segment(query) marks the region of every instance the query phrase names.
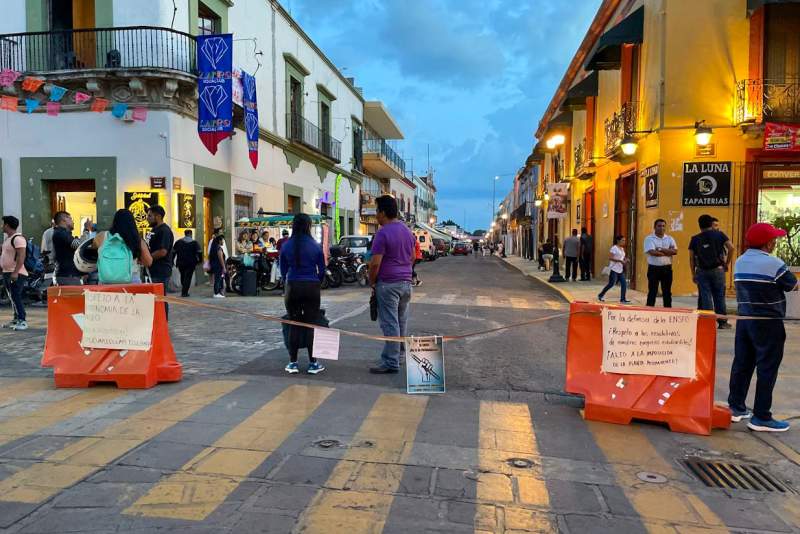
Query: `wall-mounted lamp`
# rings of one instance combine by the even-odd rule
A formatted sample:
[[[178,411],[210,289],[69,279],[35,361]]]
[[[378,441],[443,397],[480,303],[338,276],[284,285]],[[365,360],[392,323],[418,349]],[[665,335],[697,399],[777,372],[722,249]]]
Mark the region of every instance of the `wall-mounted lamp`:
[[[508,219],[508,215],[507,213],[503,213],[501,217],[502,217],[503,220],[507,220]]]
[[[626,134],[623,138],[620,146],[623,153],[627,156],[631,156],[635,154],[638,148],[638,144],[635,138],[631,134]]]
[[[713,133],[713,129],[705,125],[705,120],[695,122],[695,134],[694,132],[695,140],[697,145],[702,147],[706,146],[710,143]]]
[[[549,201],[550,200],[550,196],[548,192],[544,193],[544,199],[545,201]]]
[[[541,199],[536,199],[534,202],[534,206],[539,207],[541,207],[542,203],[543,203]]]
[[[555,134],[549,138],[546,142],[546,147],[551,150],[555,149],[555,148],[564,144],[565,142],[565,136],[562,134]]]

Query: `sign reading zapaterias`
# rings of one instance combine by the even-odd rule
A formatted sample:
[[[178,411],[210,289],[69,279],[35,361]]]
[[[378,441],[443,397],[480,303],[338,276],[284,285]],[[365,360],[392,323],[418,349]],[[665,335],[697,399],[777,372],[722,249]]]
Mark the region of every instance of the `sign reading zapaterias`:
[[[730,202],[730,189],[732,162],[685,162],[683,170],[683,187],[682,206],[686,207],[719,206],[728,206]]]

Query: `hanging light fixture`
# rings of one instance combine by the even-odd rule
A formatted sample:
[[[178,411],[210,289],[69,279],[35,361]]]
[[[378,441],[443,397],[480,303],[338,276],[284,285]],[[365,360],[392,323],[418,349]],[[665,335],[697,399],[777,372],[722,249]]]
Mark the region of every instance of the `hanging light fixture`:
[[[702,147],[706,146],[710,143],[713,133],[713,129],[705,125],[705,120],[695,122],[695,134],[694,132],[695,140],[697,145]]]
[[[623,138],[620,146],[624,155],[631,156],[635,154],[638,148],[638,144],[636,140],[630,134],[626,134]]]

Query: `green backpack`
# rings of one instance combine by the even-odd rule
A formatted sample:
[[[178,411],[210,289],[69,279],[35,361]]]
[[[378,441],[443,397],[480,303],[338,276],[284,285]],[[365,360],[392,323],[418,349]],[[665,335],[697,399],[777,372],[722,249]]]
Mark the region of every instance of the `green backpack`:
[[[115,233],[111,234],[109,233],[100,248],[97,263],[99,279],[100,284],[117,284],[130,283],[132,279],[133,254],[121,236]]]

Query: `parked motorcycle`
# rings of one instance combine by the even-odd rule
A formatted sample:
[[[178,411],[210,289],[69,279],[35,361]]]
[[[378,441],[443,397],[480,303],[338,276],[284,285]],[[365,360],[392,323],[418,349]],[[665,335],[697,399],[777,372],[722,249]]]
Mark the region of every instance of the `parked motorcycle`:
[[[256,271],[257,281],[257,286],[265,291],[270,291],[278,289],[283,286],[279,275],[273,279],[272,273],[273,265],[277,262],[277,258],[270,255],[255,254],[250,256],[252,263],[251,265],[244,265],[249,262],[242,257],[235,257],[229,258],[226,262],[226,268],[230,280],[231,290],[237,293],[241,294],[242,290],[241,284],[242,274],[245,270],[251,268]]]

